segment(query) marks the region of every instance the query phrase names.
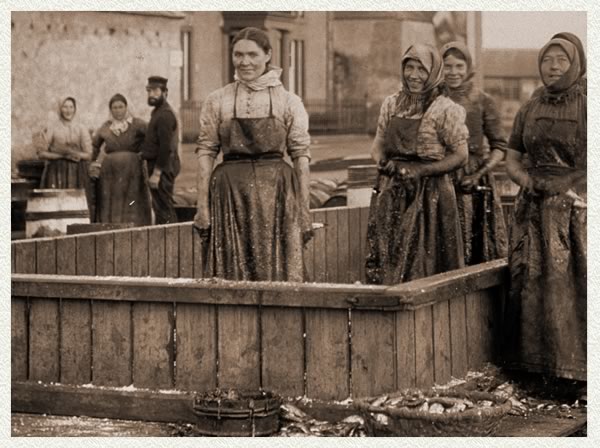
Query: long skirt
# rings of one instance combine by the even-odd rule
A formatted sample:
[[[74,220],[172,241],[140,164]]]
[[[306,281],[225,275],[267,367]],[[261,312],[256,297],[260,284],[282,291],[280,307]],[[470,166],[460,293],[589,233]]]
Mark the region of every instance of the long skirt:
[[[464,267],[464,258],[462,240],[454,187],[448,175],[424,178],[413,184],[403,185],[386,176],[380,175],[378,180],[379,192],[374,192],[371,201],[367,231],[368,249],[366,264],[367,283],[376,284],[396,284]]]
[[[303,251],[301,233],[301,219],[300,186],[293,168],[282,160],[226,161],[213,171],[210,186],[211,231],[204,276],[238,280],[265,281],[303,281]]]
[[[585,209],[574,207],[572,199],[564,195],[544,197],[520,193],[517,199],[514,219],[510,231],[509,265],[510,269],[510,286],[505,315],[506,345],[505,356],[508,366],[570,379],[586,380],[587,331],[586,327],[587,291],[587,218]],[[588,196],[580,192],[580,196]]]
[[[96,199],[91,181],[88,172],[89,161],[82,161],[76,162],[65,159],[59,159],[55,160],[46,160],[40,183],[40,188],[45,189],[82,189],[85,191],[91,222],[95,222],[96,208]]]
[[[473,265],[506,257],[508,253],[508,239],[506,225],[504,218],[500,196],[497,191],[495,180],[491,172],[481,177],[478,186],[483,188],[472,193],[463,193],[459,185],[460,179],[465,176],[475,173],[481,166],[482,160],[476,157],[470,157],[468,164],[454,175],[458,209],[462,232],[466,265]]]
[[[136,153],[125,151],[108,153],[103,161],[100,173],[99,210],[99,222],[106,223],[132,223],[136,226],[151,225],[151,209],[150,194],[143,168],[143,162]]]

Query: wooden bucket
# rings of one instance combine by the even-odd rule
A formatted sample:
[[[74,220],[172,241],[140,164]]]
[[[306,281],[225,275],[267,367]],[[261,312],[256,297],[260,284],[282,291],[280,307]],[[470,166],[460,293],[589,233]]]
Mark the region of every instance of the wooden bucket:
[[[64,235],[67,233],[67,226],[71,224],[90,224],[90,216],[86,197],[83,189],[34,189],[28,201],[25,215],[26,219],[26,237],[31,238]]]

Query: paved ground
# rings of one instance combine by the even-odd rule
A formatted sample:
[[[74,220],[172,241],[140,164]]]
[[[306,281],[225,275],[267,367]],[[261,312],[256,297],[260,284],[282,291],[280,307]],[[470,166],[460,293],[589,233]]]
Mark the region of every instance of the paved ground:
[[[346,170],[329,164],[326,170],[317,170],[318,163],[325,160],[334,159],[339,159],[347,157],[359,157],[368,158],[372,141],[372,136],[366,135],[333,135],[313,136],[311,148],[312,159],[311,165],[315,165],[315,169],[311,174],[312,178],[322,177],[333,178],[340,180],[346,176]],[[182,152],[182,170],[176,181],[176,189],[180,189],[187,190],[195,188],[197,166],[194,152],[195,144],[184,144],[181,146]]]

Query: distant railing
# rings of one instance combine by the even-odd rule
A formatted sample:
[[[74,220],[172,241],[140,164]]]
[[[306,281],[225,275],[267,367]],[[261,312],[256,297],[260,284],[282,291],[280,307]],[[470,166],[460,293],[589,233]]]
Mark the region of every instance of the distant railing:
[[[339,103],[335,103],[325,100],[307,100],[304,104],[309,116],[309,126],[311,134],[317,134],[332,133],[336,134],[347,133],[360,133],[367,132],[369,123],[367,105],[364,99],[345,99]],[[182,131],[182,142],[187,143],[196,142],[199,130],[199,121],[202,102],[198,101],[190,101],[182,105],[180,112],[180,120]]]

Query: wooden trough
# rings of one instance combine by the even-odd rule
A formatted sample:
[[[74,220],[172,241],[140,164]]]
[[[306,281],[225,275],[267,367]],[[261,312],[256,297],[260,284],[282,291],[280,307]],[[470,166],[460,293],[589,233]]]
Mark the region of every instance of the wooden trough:
[[[194,392],[219,388],[268,389],[287,397],[305,396],[322,400],[334,400],[385,393],[406,387],[425,387],[444,383],[497,358],[503,290],[507,273],[505,259],[394,286],[373,286],[356,283],[364,280],[365,237],[368,208],[341,208],[312,211],[313,221],[326,224],[307,249],[308,269],[316,282],[301,283],[238,282],[199,278],[199,240],[189,223],[12,242],[11,247],[12,286],[11,317],[12,411],[170,421],[193,421],[191,406]]]

